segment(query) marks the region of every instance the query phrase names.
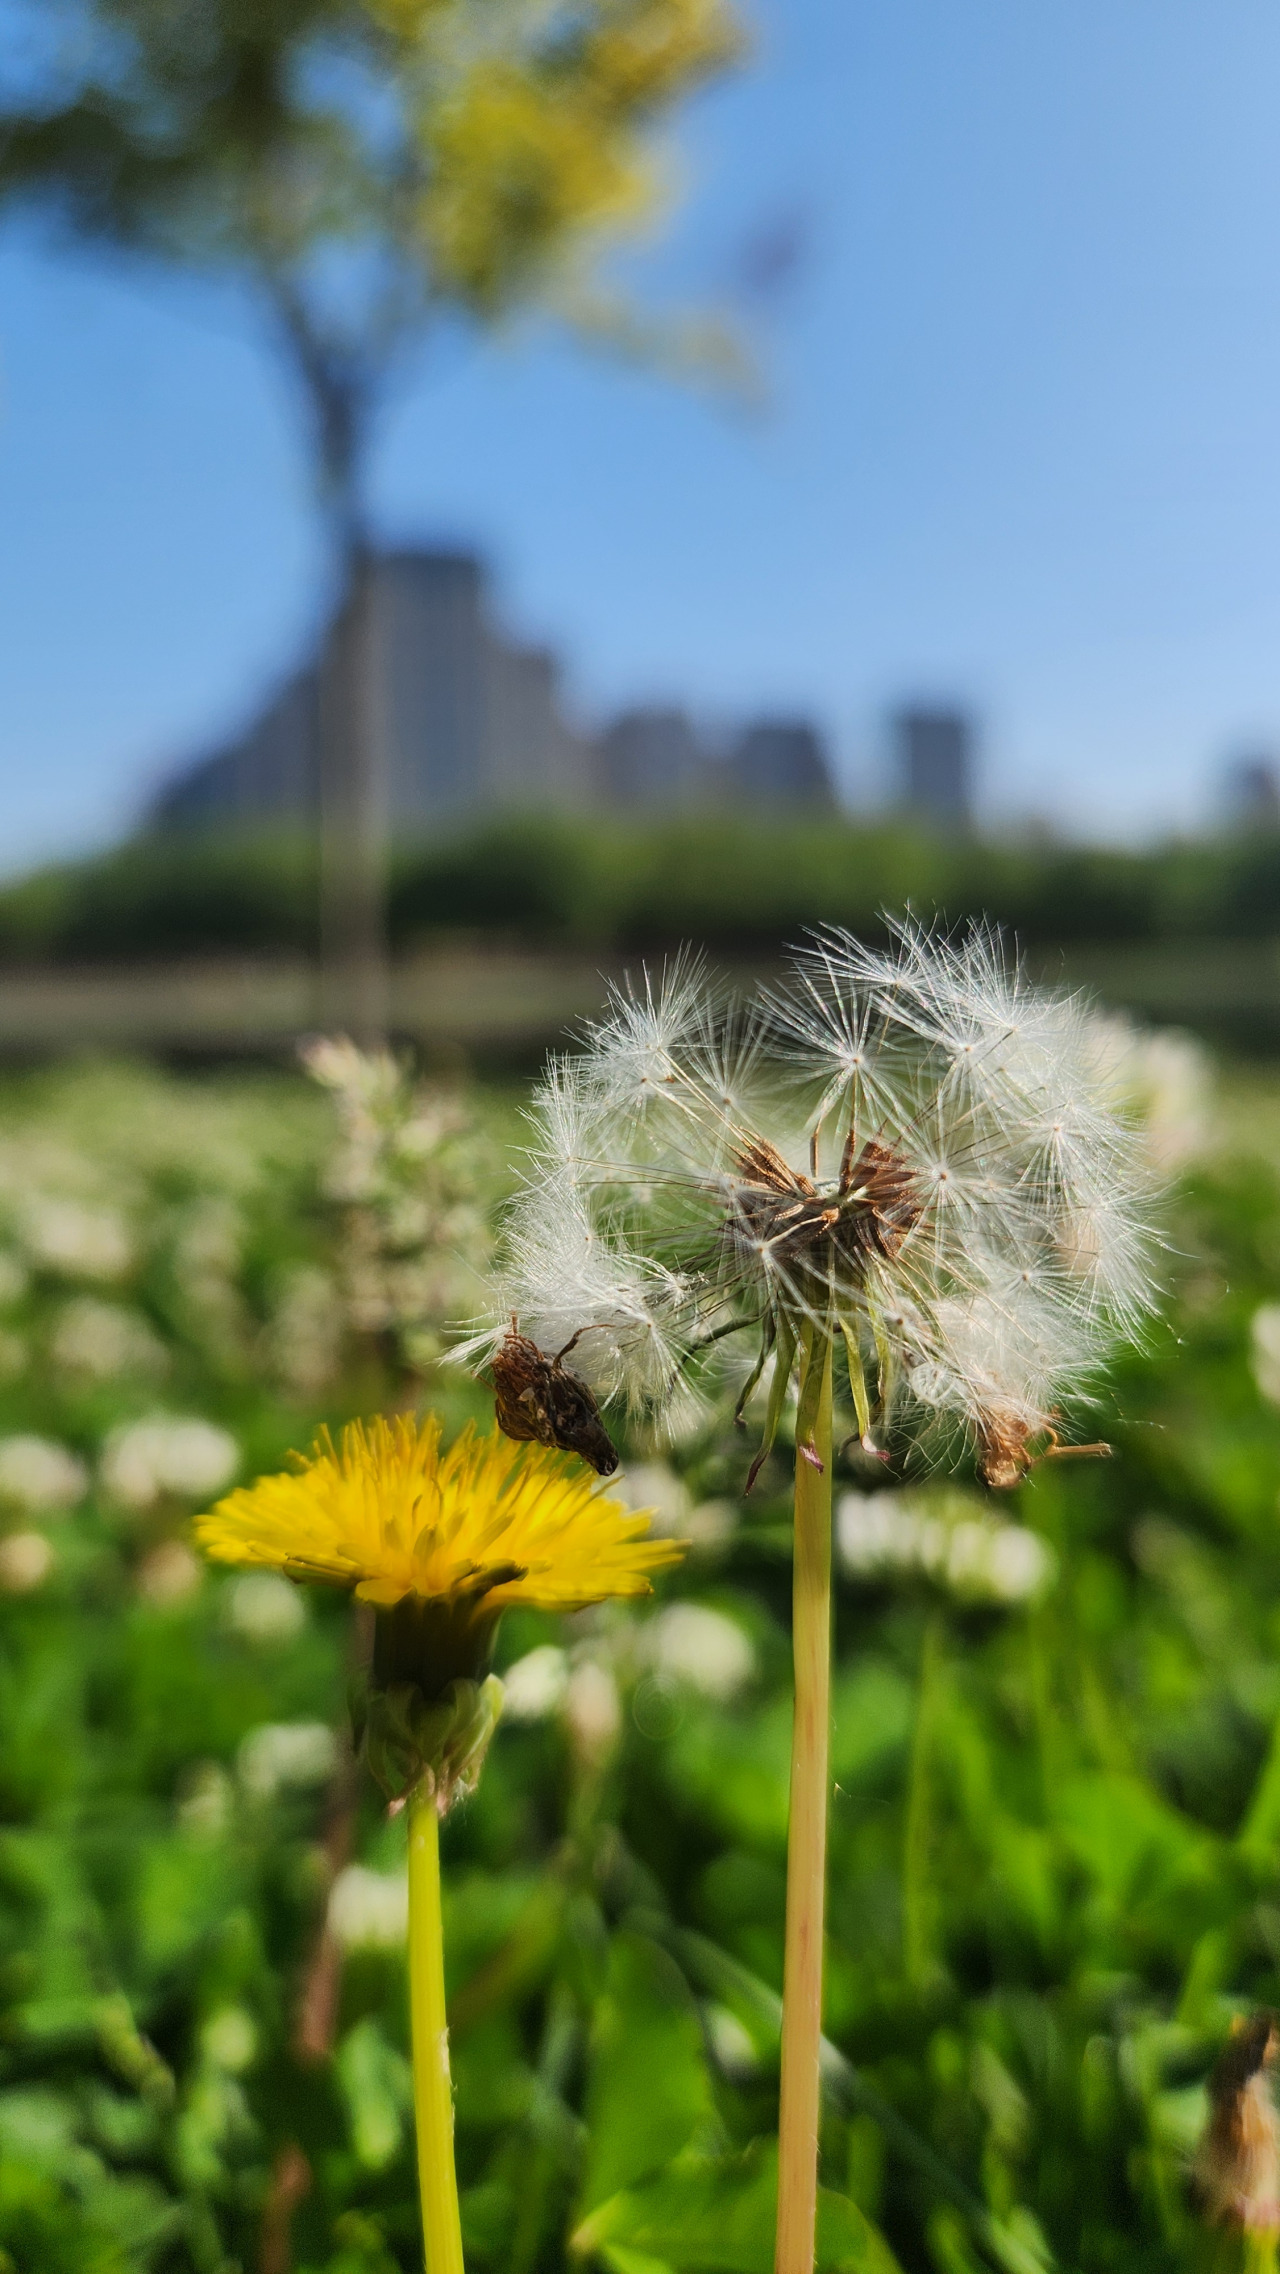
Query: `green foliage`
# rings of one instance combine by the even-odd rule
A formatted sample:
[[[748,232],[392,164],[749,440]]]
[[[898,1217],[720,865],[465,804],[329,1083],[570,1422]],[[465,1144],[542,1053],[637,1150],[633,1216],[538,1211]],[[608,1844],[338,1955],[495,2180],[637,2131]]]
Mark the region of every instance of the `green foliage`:
[[[684,2160],[647,2187],[616,2198],[577,2231],[575,2247],[599,2255],[614,2274],[651,2274],[651,2270],[682,2270],[682,2274],[772,2274],[777,2195],[776,2153],[753,2149],[736,2158]],[[849,2199],[823,2189],[818,2202],[817,2274],[894,2274],[898,2264],[877,2231]]]
[[[612,1942],[607,1980],[596,2004],[584,2112],[588,2130],[581,2203],[587,2212],[663,2169],[686,2149],[698,2130],[714,2128],[714,2112],[704,2056],[702,2031],[693,1999],[672,1961],[652,1944],[623,1931]]]
[[[772,953],[808,925],[832,921],[874,935],[885,907],[940,911],[949,921],[988,912],[1031,944],[1174,943],[1191,938],[1245,940],[1272,936],[1280,887],[1280,844],[1268,838],[1172,846],[1147,854],[1101,849],[1005,846],[932,838],[901,825],[843,820],[797,822],[709,813],[672,823],[524,818],[397,852],[389,900],[392,940],[402,953],[452,935],[483,935],[523,944],[652,951],[695,937],[723,952]],[[145,960],[210,952],[312,952],[315,942],[314,858],[303,838],[193,835],[143,839],[110,854],[27,878],[0,891],[0,958],[11,961]]]
[[[217,1424],[248,1474],[352,1411],[427,1395],[456,1427],[482,1397],[446,1369],[410,1380],[394,1344],[342,1318],[350,1200],[330,1201],[331,1107],[292,1079],[186,1079],[101,1067],[8,1081],[0,1103],[0,2267],[119,2274],[231,2274],[286,2234],[296,2274],[405,2274],[419,2264],[398,1889],[405,1837],[368,1780],[354,1784],[340,1742],[352,1640],[346,1604],[201,1572],[185,1548],[196,1485],[147,1476],[157,1415]],[[1104,1413],[1115,1461],[1039,1469],[1009,1501],[911,1484],[944,1524],[975,1510],[1030,1526],[1053,1553],[1051,1583],[1023,1603],[980,1602],[916,1571],[839,1578],[820,2263],[829,2273],[1170,2274],[1204,2259],[1188,2178],[1211,2064],[1236,2012],[1280,2000],[1280,1417],[1254,1376],[1253,1322],[1280,1272],[1280,1175],[1257,1148],[1274,1098],[1260,1080],[1248,1093],[1249,1147],[1222,1138],[1185,1187],[1170,1229],[1171,1322],[1123,1366]],[[499,1725],[479,1791],[445,1825],[446,1919],[463,2220],[470,2274],[766,2274],[771,2261],[788,1731],[787,1417],[753,1498],[738,1500],[751,1444],[717,1425],[681,1448],[665,1484],[700,1546],[654,1604],[571,1622],[511,1615],[499,1640],[504,1666],[543,1651],[544,1704]],[[664,1654],[662,1611],[676,1599],[725,1620],[750,1641],[752,1667],[717,1697]],[[52,1498],[12,1439],[34,1432],[77,1462]],[[854,1452],[838,1491],[898,1491]],[[346,1959],[319,1935],[346,1848],[331,1914]]]
[[[104,0],[77,9],[73,34],[38,46],[43,69],[31,69],[21,40],[0,76],[0,201],[33,207],[88,238],[247,278],[266,303],[308,399],[320,484],[348,546],[359,522],[358,463],[387,372],[431,320],[450,310],[489,319],[518,304],[580,301],[597,252],[652,212],[660,183],[649,140],[660,117],[736,56],[741,39],[725,0],[487,0]],[[580,312],[599,328],[606,314],[588,300]]]

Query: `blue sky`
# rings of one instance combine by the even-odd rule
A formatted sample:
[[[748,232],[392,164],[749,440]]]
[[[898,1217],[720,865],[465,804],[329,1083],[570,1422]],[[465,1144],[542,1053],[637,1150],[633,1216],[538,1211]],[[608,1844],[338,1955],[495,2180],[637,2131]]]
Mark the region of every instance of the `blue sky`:
[[[991,815],[1044,816],[1079,834],[1136,836],[1207,818],[1224,756],[1280,735],[1280,9],[1262,0],[755,0],[756,54],[748,72],[689,112],[679,139],[685,201],[665,241],[635,266],[646,294],[707,304],[733,290],[746,244],[798,216],[806,257],[767,310],[744,311],[769,397],[753,411],[587,356],[537,331],[488,344],[442,341],[384,424],[372,482],[386,536],[472,542],[491,555],[500,610],[515,629],[561,650],[570,700],[586,719],[638,697],[678,697],[712,721],[778,705],[810,712],[827,728],[851,799],[882,795],[884,709],[905,694],[963,698],[983,715],[983,798]],[[320,559],[292,402],[247,309],[230,291],[47,251],[11,228],[0,252],[0,869],[100,840],[123,828],[165,765],[235,722],[298,650],[319,606]]]

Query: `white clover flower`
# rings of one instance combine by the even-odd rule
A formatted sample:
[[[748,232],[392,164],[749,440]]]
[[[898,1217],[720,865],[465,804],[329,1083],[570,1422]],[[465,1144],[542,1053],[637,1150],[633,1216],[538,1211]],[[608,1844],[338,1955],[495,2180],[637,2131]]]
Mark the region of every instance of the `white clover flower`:
[[[550,1718],[564,1705],[569,1683],[569,1666],[564,1650],[554,1645],[545,1645],[536,1648],[512,1664],[503,1675],[502,1719],[517,1723],[530,1723]]]
[[[59,1316],[50,1342],[50,1355],[56,1365],[67,1372],[106,1382],[128,1373],[156,1377],[167,1371],[168,1356],[163,1344],[139,1314],[120,1305],[84,1295],[69,1302]]]
[[[307,1609],[302,1590],[279,1574],[270,1572],[246,1572],[232,1580],[225,1590],[225,1617],[232,1630],[256,1644],[269,1645],[287,1644],[296,1638],[306,1623]]]
[[[239,1747],[237,1766],[242,1785],[256,1799],[269,1799],[285,1788],[308,1788],[324,1782],[334,1770],[337,1758],[337,1740],[329,1725],[311,1720],[290,1723],[264,1724],[248,1733]]]
[[[221,1764],[211,1761],[194,1763],[186,1773],[176,1807],[177,1821],[182,1830],[197,1837],[217,1838],[227,1830],[232,1816],[234,1791],[231,1779]]]
[[[26,1291],[28,1284],[28,1273],[20,1260],[10,1249],[0,1249],[0,1307],[7,1307],[17,1302]]]
[[[1251,1329],[1251,1355],[1254,1378],[1261,1395],[1272,1403],[1280,1405],[1280,1304],[1265,1304],[1254,1313]]]
[[[610,1489],[634,1511],[649,1514],[651,1533],[667,1537],[683,1537],[693,1509],[692,1495],[684,1481],[665,1461],[631,1463],[612,1481]]]
[[[649,1515],[651,1533],[679,1539],[692,1552],[713,1554],[727,1545],[737,1525],[739,1512],[736,1501],[717,1497],[696,1503],[686,1483],[666,1461],[656,1460],[630,1464],[613,1478],[610,1489],[632,1509]]]
[[[269,1323],[263,1338],[265,1352],[275,1375],[287,1392],[301,1399],[314,1398],[334,1377],[340,1363],[343,1321],[341,1293],[330,1273],[317,1265],[296,1265],[281,1275]]]
[[[601,1766],[615,1747],[621,1728],[621,1704],[616,1680],[610,1668],[593,1658],[587,1658],[572,1669],[566,1689],[564,1711],[575,1749],[586,1766]]]
[[[943,1501],[936,1509],[906,1493],[892,1491],[866,1495],[854,1492],[842,1494],[836,1510],[836,1542],[842,1568],[854,1578],[888,1578],[922,1574],[961,1597],[1011,1605],[1034,1600],[1050,1582],[1056,1569],[1052,1552],[1036,1533],[1021,1525],[995,1521],[964,1500]]]
[[[693,1507],[687,1520],[685,1535],[689,1543],[690,1553],[715,1556],[725,1549],[731,1541],[739,1523],[739,1507],[737,1501],[721,1497],[714,1497],[698,1503]]]
[[[25,1247],[34,1262],[66,1276],[105,1280],[118,1279],[130,1268],[133,1247],[123,1219],[110,1208],[90,1206],[69,1197],[38,1193],[26,1201],[21,1226]]]
[[[909,1569],[920,1560],[920,1522],[903,1494],[888,1492],[869,1494],[850,1492],[843,1494],[836,1509],[836,1540],[843,1569],[854,1576]]]
[[[239,2074],[251,2066],[257,2055],[259,2039],[257,2027],[251,2014],[244,2007],[229,2006],[218,2009],[203,2025],[200,2032],[200,2048],[205,2059],[213,2066],[229,2074]]]
[[[489,1238],[476,1167],[480,1141],[462,1095],[443,1086],[421,1084],[388,1052],[364,1052],[346,1040],[319,1040],[303,1051],[304,1065],[335,1101],[339,1138],[324,1181],[331,1197],[344,1205],[338,1302],[323,1303],[315,1279],[295,1289],[295,1317],[278,1323],[274,1337],[283,1370],[288,1364],[288,1335],[297,1336],[297,1386],[302,1395],[315,1386],[303,1377],[337,1361],[337,1337],[348,1322],[360,1332],[395,1334],[410,1365],[425,1366],[439,1357],[442,1325],[471,1294],[476,1270],[488,1259]]]
[[[1214,1080],[1212,1062],[1204,1046],[1193,1036],[1178,1029],[1145,1030],[1117,1013],[1095,1021],[1095,1047],[1124,1097],[1133,1103],[1141,1117],[1150,1154],[1163,1170],[1177,1170],[1205,1151],[1213,1130]]]
[[[712,2055],[718,2068],[734,2082],[744,2082],[757,2074],[761,2066],[761,2056],[753,2038],[737,2015],[722,2005],[710,2003],[702,2007],[702,2017]]]
[[[408,1886],[407,1873],[385,1874],[357,1864],[347,1865],[336,1877],[330,1893],[327,1917],[330,1929],[344,1949],[396,1950],[406,1942],[408,1929]]]
[[[14,1595],[32,1592],[43,1584],[53,1565],[55,1551],[42,1533],[32,1531],[12,1534],[0,1539],[0,1590]]]
[[[144,1559],[137,1572],[137,1588],[143,1599],[159,1610],[175,1607],[190,1599],[201,1587],[206,1567],[183,1541],[167,1540],[159,1543]]]
[[[944,1450],[958,1434],[974,1446],[985,1482],[1007,1487],[1058,1446],[1057,1401],[1083,1391],[1119,1337],[1135,1334],[1153,1303],[1149,1173],[1141,1135],[1096,1044],[1093,1016],[1079,1001],[1032,987],[984,927],[955,944],[908,925],[885,951],[833,931],[797,957],[790,982],[752,1011],[717,1004],[697,966],[682,960],[661,983],[614,993],[608,1015],[589,1030],[582,1055],[554,1062],[534,1100],[527,1171],[511,1204],[490,1323],[458,1355],[492,1364],[501,1427],[578,1450],[608,1474],[608,1438],[592,1440],[583,1409],[611,1402],[673,1422],[744,1335],[755,1340],[756,1361],[739,1385],[738,1416],[768,1374],[763,1456],[777,1429],[798,1357],[815,1336],[844,1345],[858,1436],[868,1452]]]
[[[757,1661],[751,1641],[737,1622],[711,1607],[689,1602],[677,1602],[666,1607],[643,1626],[639,1639],[641,1651],[660,1680],[686,1685],[721,1704],[735,1696],[754,1676]]]
[[[88,1474],[83,1464],[61,1444],[35,1435],[21,1434],[0,1438],[0,1499],[45,1515],[70,1509],[83,1498],[88,1486]]]
[[[1027,1527],[1010,1524],[996,1528],[989,1541],[984,1575],[991,1592],[1004,1601],[1017,1602],[1030,1600],[1042,1592],[1052,1579],[1055,1566],[1053,1554],[1044,1541]]]
[[[101,1463],[102,1484],[111,1497],[126,1506],[142,1510],[167,1493],[194,1500],[215,1496],[230,1481],[240,1463],[240,1451],[235,1439],[218,1426],[196,1417],[156,1416],[114,1430],[106,1442]]]

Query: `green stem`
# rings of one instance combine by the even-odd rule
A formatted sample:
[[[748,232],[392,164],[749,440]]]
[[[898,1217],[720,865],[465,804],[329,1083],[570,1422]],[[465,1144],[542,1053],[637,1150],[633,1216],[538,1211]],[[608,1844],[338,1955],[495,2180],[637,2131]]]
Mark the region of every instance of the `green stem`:
[[[453,2111],[445,1998],[439,1844],[439,1818],[434,1797],[420,1783],[408,1804],[409,1907],[409,1979],[415,2116],[426,2274],[464,2274],[453,2143]]]
[[[812,2274],[815,2251],[830,1701],[831,1593],[832,1338],[827,1331],[810,1326],[804,1330],[797,1429],[793,1601],[794,1709],[790,1796],[779,2129],[779,2183],[775,2274]],[[820,1467],[805,1455],[807,1446],[816,1454]]]

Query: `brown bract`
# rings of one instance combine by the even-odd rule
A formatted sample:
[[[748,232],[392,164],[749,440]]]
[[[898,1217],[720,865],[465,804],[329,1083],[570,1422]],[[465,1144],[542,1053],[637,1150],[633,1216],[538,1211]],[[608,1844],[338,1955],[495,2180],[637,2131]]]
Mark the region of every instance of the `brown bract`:
[[[1038,1462],[1049,1459],[1110,1458],[1113,1447],[1102,1441],[1081,1445],[1060,1443],[1056,1430],[1044,1420],[1032,1421],[1015,1413],[988,1411],[978,1423],[978,1471],[984,1483],[993,1490],[1009,1490],[1016,1486]],[[1045,1440],[1037,1451],[1031,1449],[1037,1439]]]
[[[892,1260],[924,1210],[911,1168],[899,1155],[873,1139],[855,1153],[852,1131],[843,1152],[835,1193],[822,1193],[810,1177],[792,1169],[771,1141],[754,1136],[735,1159],[734,1230],[747,1236],[753,1249],[768,1248],[776,1259],[805,1264],[826,1278],[834,1265],[861,1277],[871,1259]]]
[[[595,1397],[587,1383],[562,1363],[572,1343],[551,1358],[532,1339],[520,1333],[514,1318],[510,1329],[494,1353],[491,1363],[497,1424],[506,1436],[520,1442],[533,1441],[580,1455],[601,1477],[614,1474],[620,1458],[603,1424]]]

